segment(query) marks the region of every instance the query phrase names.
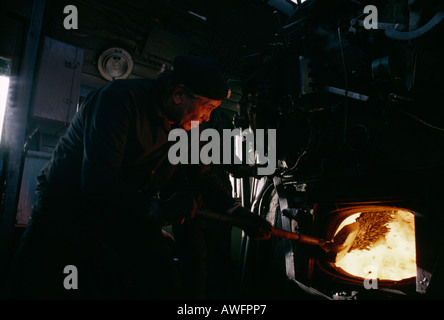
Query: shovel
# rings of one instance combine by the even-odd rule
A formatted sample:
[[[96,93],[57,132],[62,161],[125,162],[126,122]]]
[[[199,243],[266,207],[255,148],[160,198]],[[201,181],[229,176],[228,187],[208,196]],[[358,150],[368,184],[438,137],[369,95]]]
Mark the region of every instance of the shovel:
[[[354,230],[348,235],[344,237],[343,233],[337,235],[331,242],[323,239],[312,236],[283,230],[272,227],[271,231],[271,235],[280,238],[292,240],[309,245],[318,246],[325,251],[334,253],[341,256],[345,254],[351,246],[356,236],[357,232]],[[234,217],[227,214],[220,214],[208,211],[198,210],[196,213],[196,217],[198,217],[209,220],[228,224],[243,229],[249,223],[246,220],[238,217]],[[334,243],[336,238],[338,238],[338,243]]]

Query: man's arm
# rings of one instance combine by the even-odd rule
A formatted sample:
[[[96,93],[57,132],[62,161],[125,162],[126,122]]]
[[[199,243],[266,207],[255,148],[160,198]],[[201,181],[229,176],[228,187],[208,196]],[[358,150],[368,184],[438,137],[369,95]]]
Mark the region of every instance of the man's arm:
[[[228,214],[241,219],[245,220],[245,226],[244,231],[251,237],[255,239],[268,239],[271,234],[271,226],[269,222],[253,213],[247,208],[242,207],[236,200],[232,198],[231,189],[223,180],[222,177],[213,170],[212,166],[206,165],[196,165],[194,166],[185,166],[188,170],[187,175],[190,177],[192,188],[199,191],[202,195],[203,201],[207,208],[213,210],[217,213],[224,214]],[[195,171],[193,173],[189,171]]]

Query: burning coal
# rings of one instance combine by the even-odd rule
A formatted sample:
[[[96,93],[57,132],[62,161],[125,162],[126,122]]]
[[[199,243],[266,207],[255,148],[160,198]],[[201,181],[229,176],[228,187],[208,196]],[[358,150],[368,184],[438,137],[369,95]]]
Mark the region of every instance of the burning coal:
[[[416,276],[416,261],[414,215],[408,211],[383,207],[379,209],[370,208],[351,214],[339,226],[335,234],[335,239],[340,242],[344,250],[336,256],[335,266],[354,276],[365,278],[398,281]]]

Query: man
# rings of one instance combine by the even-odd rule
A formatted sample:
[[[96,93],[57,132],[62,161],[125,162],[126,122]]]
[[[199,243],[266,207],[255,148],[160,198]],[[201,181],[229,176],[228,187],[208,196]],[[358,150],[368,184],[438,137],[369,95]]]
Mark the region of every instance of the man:
[[[67,131],[56,147],[52,158],[39,175],[36,191],[38,199],[34,206],[32,216],[12,266],[10,298],[108,298],[112,299],[131,298],[180,298],[180,285],[168,242],[162,232],[162,226],[193,216],[202,199],[211,203],[214,209],[222,213],[231,214],[250,220],[252,227],[245,231],[257,238],[269,238],[271,226],[265,221],[236,204],[209,166],[193,165],[185,166],[169,164],[167,155],[170,145],[167,134],[174,128],[191,129],[191,121],[203,122],[208,120],[212,110],[219,106],[229,92],[221,73],[210,60],[192,56],[179,56],[174,63],[174,70],[161,74],[157,80],[138,79],[113,81],[88,96]],[[169,181],[177,181],[179,175],[181,183],[168,185]],[[70,266],[71,273],[66,271],[65,266]]]
[[[229,299],[236,296],[236,274],[231,261],[231,233],[232,229],[230,225],[223,224],[197,217],[193,219],[189,219],[182,223],[173,225],[173,230],[175,241],[175,250],[179,260],[179,272],[185,299]],[[202,125],[206,128],[216,129],[222,135],[223,129],[232,129],[232,124],[230,119],[221,108],[213,110],[209,121]],[[212,164],[212,170],[225,185],[227,192],[232,193],[231,184],[227,170],[230,169],[221,164]],[[211,204],[205,203],[199,210],[211,207]],[[223,145],[220,150],[222,154]]]

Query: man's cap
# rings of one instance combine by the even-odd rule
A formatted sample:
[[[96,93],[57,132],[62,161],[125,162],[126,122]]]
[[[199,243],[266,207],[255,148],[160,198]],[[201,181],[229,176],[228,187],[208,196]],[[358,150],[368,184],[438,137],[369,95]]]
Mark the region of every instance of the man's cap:
[[[176,58],[173,64],[174,72],[178,78],[179,82],[194,93],[194,94],[204,96],[211,99],[217,100],[221,100],[229,97],[230,93],[224,78],[216,63],[209,58],[189,55],[181,55]]]

